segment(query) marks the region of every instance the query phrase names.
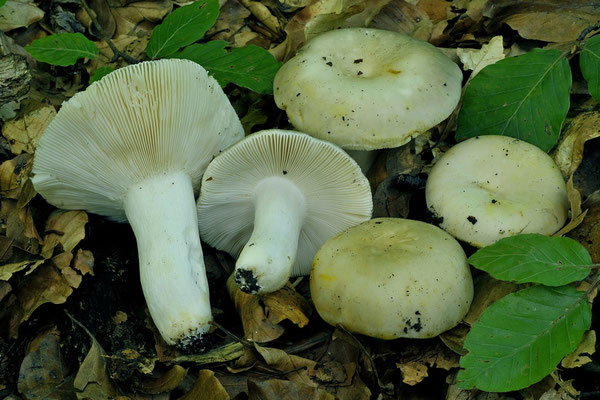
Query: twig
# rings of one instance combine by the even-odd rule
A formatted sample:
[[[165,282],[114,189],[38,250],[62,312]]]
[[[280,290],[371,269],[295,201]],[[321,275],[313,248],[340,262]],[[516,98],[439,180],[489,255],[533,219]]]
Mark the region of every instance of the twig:
[[[302,343],[294,345],[289,346],[283,349],[286,353],[291,354],[296,354],[307,350],[311,348],[326,342],[330,340],[331,336],[331,332],[322,332],[318,334],[307,340]]]
[[[231,332],[218,323],[212,320],[211,324],[223,332],[227,336],[240,343],[247,347],[254,348],[254,342],[244,339],[241,338]]]
[[[94,12],[90,8],[85,0],[79,0],[81,5],[89,16],[94,26],[98,32],[100,36],[100,38],[104,40],[114,53],[113,57],[109,62],[114,62],[121,58],[130,64],[136,64],[140,61],[132,57],[127,54],[120,51],[114,44],[106,34],[104,30],[96,18]]]
[[[596,23],[585,28],[578,37],[577,40],[579,42],[583,41],[588,34],[593,31],[596,30],[600,29],[600,23]]]

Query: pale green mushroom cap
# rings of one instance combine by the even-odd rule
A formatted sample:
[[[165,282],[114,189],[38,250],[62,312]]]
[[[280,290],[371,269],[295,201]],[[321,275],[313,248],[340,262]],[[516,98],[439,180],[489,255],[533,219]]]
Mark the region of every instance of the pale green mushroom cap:
[[[478,247],[490,245],[502,238],[523,233],[553,234],[563,226],[567,218],[569,206],[565,181],[559,169],[548,154],[532,144],[507,136],[487,135],[469,139],[454,146],[439,159],[430,172],[426,187],[427,208],[439,219],[439,226],[457,238]]]
[[[316,254],[311,271],[311,296],[318,312],[325,321],[333,325],[341,325],[347,330],[382,339],[409,338],[431,338],[457,325],[468,311],[473,297],[473,285],[470,271],[464,251],[454,238],[439,228],[419,221],[390,218],[377,218],[351,228],[328,240]]]
[[[298,51],[297,55],[283,65],[274,79],[274,96],[278,107],[286,111],[290,121],[297,129],[350,150],[370,150],[395,147],[405,144],[413,137],[440,123],[450,115],[458,103],[461,92],[462,73],[457,65],[431,44],[396,32],[364,28],[349,28],[329,31],[314,38]]]

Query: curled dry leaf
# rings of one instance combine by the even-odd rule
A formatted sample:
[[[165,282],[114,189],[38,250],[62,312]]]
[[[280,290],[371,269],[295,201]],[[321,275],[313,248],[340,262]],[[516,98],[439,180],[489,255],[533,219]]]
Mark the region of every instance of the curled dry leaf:
[[[276,54],[281,55],[281,60],[285,61],[292,57],[299,48],[303,45],[305,41],[318,34],[341,27],[350,16],[363,12],[365,9],[365,3],[372,3],[361,0],[350,0],[341,2],[337,0],[316,0],[306,7],[294,15],[285,27],[285,31],[287,35],[286,39],[279,46],[283,47],[285,51],[274,51]]]
[[[312,310],[308,301],[295,291],[293,287],[288,283],[281,290],[263,295],[252,295],[242,292],[236,285],[232,274],[227,282],[228,292],[241,318],[246,338],[257,342],[267,342],[276,339],[282,335],[285,330],[279,323],[287,319],[301,328],[305,326],[309,321],[308,317]]]
[[[181,383],[187,374],[188,369],[175,364],[171,369],[158,378],[154,379],[148,379],[141,383],[143,393],[154,394],[173,391]]]
[[[595,353],[596,341],[596,335],[595,331],[591,330],[585,333],[580,343],[574,352],[566,356],[561,362],[561,366],[565,368],[576,368],[588,363],[593,360],[588,356],[590,356]]]
[[[61,353],[60,332],[53,329],[37,336],[28,346],[28,352],[21,364],[19,372],[19,377],[17,386],[20,393],[26,398],[32,400],[54,399],[60,400],[72,397],[73,392],[71,379],[67,378],[69,372],[64,359]]]
[[[263,24],[274,34],[279,37],[283,29],[283,26],[279,19],[272,14],[268,7],[258,1],[246,0],[239,0],[240,3],[245,7]]]
[[[179,400],[211,399],[212,400],[229,400],[230,397],[223,386],[215,376],[214,372],[206,369],[204,369],[199,371],[199,376],[193,388],[183,396],[178,399]]]
[[[502,36],[495,36],[490,40],[488,44],[483,45],[482,48],[478,50],[474,49],[467,49],[457,48],[457,55],[462,63],[465,70],[473,70],[469,79],[471,79],[485,67],[494,63],[504,58],[504,53],[503,40]]]
[[[600,136],[600,113],[596,112],[583,112],[573,119],[565,131],[560,142],[553,153],[554,160],[567,180],[567,189],[571,210],[571,221],[554,235],[560,236],[569,232],[579,225],[583,220],[585,216],[585,211],[582,211],[580,190],[574,185],[574,176],[583,159],[585,142]]]
[[[2,134],[8,141],[12,153],[17,154],[26,153],[33,154],[36,146],[42,134],[50,122],[56,114],[56,109],[52,106],[43,106],[26,114],[21,118],[7,122],[2,129]]]
[[[594,0],[574,0],[570,1],[556,0],[540,0],[533,2],[525,2],[518,0],[493,0],[486,3],[483,15],[491,19],[486,23],[486,29],[493,31],[497,30],[501,24],[506,23],[512,28],[518,31],[520,36],[526,39],[539,40],[550,42],[566,42],[576,40],[584,29],[598,22],[600,18],[600,10]]]
[[[71,252],[85,236],[85,226],[89,220],[87,214],[83,211],[74,211],[56,210],[48,217],[45,228],[44,243],[40,254],[45,258],[50,258],[57,248],[60,244],[62,251]]]

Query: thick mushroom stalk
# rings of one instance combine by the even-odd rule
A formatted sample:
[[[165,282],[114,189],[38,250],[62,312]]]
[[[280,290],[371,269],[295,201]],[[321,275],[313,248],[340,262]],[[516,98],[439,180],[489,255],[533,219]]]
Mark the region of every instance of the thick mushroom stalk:
[[[283,287],[291,275],[297,252],[299,237],[306,215],[306,202],[303,194],[296,186],[285,178],[275,177],[270,177],[259,182],[256,188],[254,229],[250,238],[241,253],[236,264],[235,279],[237,284],[243,291],[252,293],[258,291],[271,292]]]
[[[135,234],[138,248],[141,283],[149,310],[160,333],[167,343],[172,345],[177,344],[185,348],[195,343],[203,348],[202,337],[208,330],[212,319],[209,298],[209,291],[201,246],[197,230],[197,220],[191,177],[181,172],[153,177],[131,187],[127,194],[124,204],[125,212]]]

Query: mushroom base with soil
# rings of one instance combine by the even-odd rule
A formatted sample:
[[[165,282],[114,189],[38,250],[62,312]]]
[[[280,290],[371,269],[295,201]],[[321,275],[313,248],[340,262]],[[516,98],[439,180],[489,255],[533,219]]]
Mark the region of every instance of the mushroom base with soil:
[[[287,179],[280,177],[271,177],[261,180],[255,187],[255,214],[254,229],[250,238],[241,253],[236,263],[235,274],[235,280],[241,290],[248,293],[265,292],[273,292],[283,287],[291,275],[296,256],[300,232],[306,216],[306,202],[304,196],[297,186]]]

